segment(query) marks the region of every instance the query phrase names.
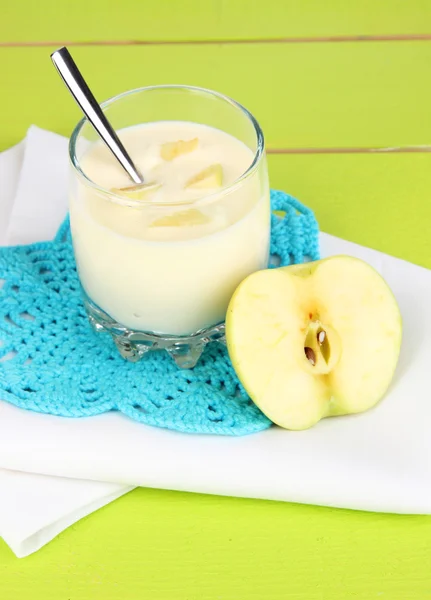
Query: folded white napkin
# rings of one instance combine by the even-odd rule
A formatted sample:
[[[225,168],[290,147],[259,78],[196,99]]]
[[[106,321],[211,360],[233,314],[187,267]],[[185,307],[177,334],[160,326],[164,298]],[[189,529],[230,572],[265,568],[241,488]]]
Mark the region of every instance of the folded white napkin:
[[[127,492],[131,487],[110,483],[102,483],[23,473],[0,469],[0,535],[19,558],[37,550],[73,523]],[[6,242],[8,232],[8,243],[22,243],[47,237],[44,219],[28,220],[32,208],[40,207],[41,198],[49,198],[53,210],[49,213],[59,220],[63,217],[67,190],[67,141],[62,137],[32,127],[26,139],[16,146],[0,154],[0,245]],[[42,161],[46,161],[56,170],[54,175],[38,170]],[[60,199],[59,213],[55,213],[57,194]],[[18,198],[25,199],[14,203],[19,188]],[[22,173],[23,159],[25,167]]]
[[[9,225],[12,208],[23,160],[25,141],[1,153],[0,154],[0,246],[6,244],[6,233]]]
[[[0,469],[0,535],[18,557],[27,556],[45,545],[61,532],[80,519],[121,496],[133,488],[111,483],[103,483],[25,473]]]
[[[321,238],[323,256],[343,253],[359,257],[371,263],[386,279],[397,297],[404,320],[404,339],[399,367],[389,394],[376,408],[364,414],[325,420],[306,432],[287,432],[275,427],[255,435],[239,438],[179,434],[138,424],[115,412],[91,418],[73,420],[26,412],[6,403],[0,403],[0,467],[44,474],[188,491],[292,501],[369,510],[405,513],[431,513],[431,437],[428,433],[431,414],[427,377],[431,355],[428,342],[431,337],[431,272],[427,270],[369,249],[323,234]],[[37,240],[36,224],[43,220],[44,238],[52,237],[66,211],[66,198],[54,194],[38,198],[36,207],[33,187],[19,186],[12,216],[20,215],[20,225],[15,230],[12,222],[7,235],[11,243],[25,227],[25,238],[28,242]],[[28,176],[50,178],[50,154],[48,149],[43,157],[40,152],[27,164],[24,160],[23,173],[28,167]],[[37,129],[31,129],[28,138],[42,135]]]
[[[5,241],[7,245],[26,244],[38,241],[51,239],[67,212],[68,157],[68,143],[67,139],[57,134],[31,126],[27,133],[23,145],[23,156],[20,167],[18,180],[11,187],[14,192],[8,227],[6,228]],[[10,153],[14,148],[3,154]]]

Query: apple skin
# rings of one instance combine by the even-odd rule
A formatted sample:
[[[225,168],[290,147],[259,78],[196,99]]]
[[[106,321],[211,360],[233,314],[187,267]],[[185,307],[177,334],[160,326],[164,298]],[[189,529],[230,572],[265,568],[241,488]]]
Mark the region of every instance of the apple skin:
[[[241,382],[251,398],[272,421],[284,428],[294,430],[307,429],[325,417],[363,412],[373,407],[385,394],[393,378],[400,353],[402,334],[402,320],[396,300],[383,278],[368,263],[349,256],[334,256],[320,261],[256,272],[244,280],[235,291],[228,308],[226,320],[226,341],[232,364]]]

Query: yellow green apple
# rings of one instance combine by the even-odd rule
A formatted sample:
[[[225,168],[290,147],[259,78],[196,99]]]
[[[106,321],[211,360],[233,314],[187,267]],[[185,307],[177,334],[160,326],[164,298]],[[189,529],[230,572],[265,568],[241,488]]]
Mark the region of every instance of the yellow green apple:
[[[335,256],[320,261],[257,272],[245,279],[236,290],[228,308],[226,322],[226,335],[229,354],[238,377],[252,399],[273,422],[287,429],[298,430],[309,428],[324,417],[363,412],[374,406],[385,394],[394,375],[400,351],[402,335],[402,322],[398,305],[387,283],[370,265],[356,258],[345,256]]]

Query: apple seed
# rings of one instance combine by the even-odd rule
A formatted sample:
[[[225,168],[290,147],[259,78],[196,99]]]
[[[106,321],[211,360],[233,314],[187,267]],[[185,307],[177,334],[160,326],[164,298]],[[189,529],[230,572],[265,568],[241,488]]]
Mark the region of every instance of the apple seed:
[[[317,338],[319,345],[322,345],[324,342],[326,338],[326,332],[323,330],[322,330],[318,332],[317,337]]]
[[[304,350],[306,357],[312,366],[314,366],[316,363],[316,357],[315,353],[312,348],[308,347],[305,347]]]

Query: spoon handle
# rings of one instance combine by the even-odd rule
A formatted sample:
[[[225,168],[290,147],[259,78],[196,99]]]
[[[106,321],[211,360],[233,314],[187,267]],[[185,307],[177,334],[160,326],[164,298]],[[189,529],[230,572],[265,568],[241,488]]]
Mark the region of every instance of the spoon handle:
[[[136,184],[143,183],[143,178],[135,166],[132,160],[106,117],[97,101],[85,81],[72,57],[66,47],[62,47],[51,54],[51,58],[60,75],[78,104],[89,121],[126,171],[130,177]]]

